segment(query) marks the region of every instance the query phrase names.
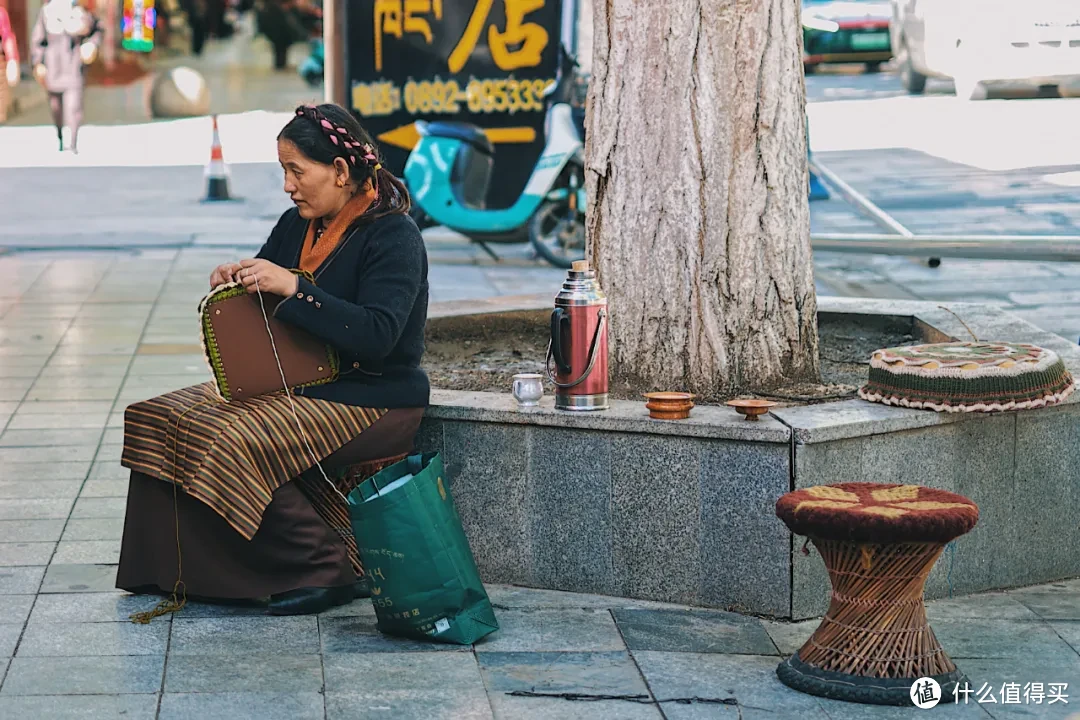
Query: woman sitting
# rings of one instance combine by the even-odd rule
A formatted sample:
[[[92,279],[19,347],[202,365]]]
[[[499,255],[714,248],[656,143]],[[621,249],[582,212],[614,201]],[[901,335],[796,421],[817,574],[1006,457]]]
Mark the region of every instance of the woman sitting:
[[[216,267],[210,278],[211,287],[238,281],[249,291],[284,298],[264,305],[278,319],[303,328],[337,349],[342,374],[335,382],[294,391],[291,402],[284,392],[225,403],[210,382],[131,405],[125,413],[125,444],[122,463],[131,473],[117,587],[137,593],[170,593],[181,588],[188,596],[211,600],[267,599],[272,614],[314,613],[365,594],[344,501],[328,483],[335,469],[408,453],[430,395],[427,377],[420,367],[428,300],[427,258],[420,232],[408,214],[410,202],[406,189],[382,164],[370,138],[349,112],[335,105],[302,106],[278,136],[278,157],[284,172],[284,189],[296,206],[284,213],[256,257]],[[314,469],[304,436],[321,461]]]

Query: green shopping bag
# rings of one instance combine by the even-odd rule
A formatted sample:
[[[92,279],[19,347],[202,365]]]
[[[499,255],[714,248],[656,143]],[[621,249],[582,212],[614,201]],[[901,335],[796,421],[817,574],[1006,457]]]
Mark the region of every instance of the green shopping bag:
[[[445,481],[442,459],[438,453],[412,455],[363,482],[348,495],[353,531],[370,586],[379,630],[387,634],[457,644],[470,644],[498,629],[497,619],[481,581],[465,534]]]

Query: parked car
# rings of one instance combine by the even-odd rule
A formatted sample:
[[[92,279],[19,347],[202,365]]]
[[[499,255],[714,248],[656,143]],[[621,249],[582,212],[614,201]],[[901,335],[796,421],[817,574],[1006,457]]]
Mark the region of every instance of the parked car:
[[[890,7],[886,0],[803,0],[802,7],[803,40],[804,50],[803,61],[806,74],[813,73],[820,64],[865,63],[868,72],[877,72],[882,63],[891,59],[893,55],[889,35]]]
[[[985,96],[986,86],[1001,82],[1021,82],[1039,85],[1071,86],[1080,81],[1080,2],[1072,0],[891,0],[891,38],[898,57],[902,84],[910,94],[924,93],[927,78],[953,78],[957,96],[964,99],[977,99]]]

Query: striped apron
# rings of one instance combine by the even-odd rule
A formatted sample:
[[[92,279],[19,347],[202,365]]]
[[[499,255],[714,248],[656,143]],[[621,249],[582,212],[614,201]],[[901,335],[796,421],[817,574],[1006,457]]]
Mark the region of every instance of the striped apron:
[[[248,541],[253,538],[276,489],[297,478],[320,516],[343,535],[355,568],[361,573],[348,524],[340,525],[349,517],[344,503],[317,471],[304,473],[313,465],[304,437],[316,458],[324,459],[369,428],[387,410],[357,407],[295,395],[291,397],[303,432],[299,429],[287,396],[283,392],[227,403],[219,397],[210,381],[130,405],[126,411],[122,466],[172,484],[212,508]]]

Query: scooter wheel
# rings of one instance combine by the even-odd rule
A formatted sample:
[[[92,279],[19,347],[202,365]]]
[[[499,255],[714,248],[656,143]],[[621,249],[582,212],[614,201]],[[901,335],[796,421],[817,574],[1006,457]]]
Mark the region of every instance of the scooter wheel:
[[[572,210],[567,200],[545,200],[529,220],[529,238],[537,253],[555,267],[569,269],[574,261],[585,259],[585,216],[580,210]]]

